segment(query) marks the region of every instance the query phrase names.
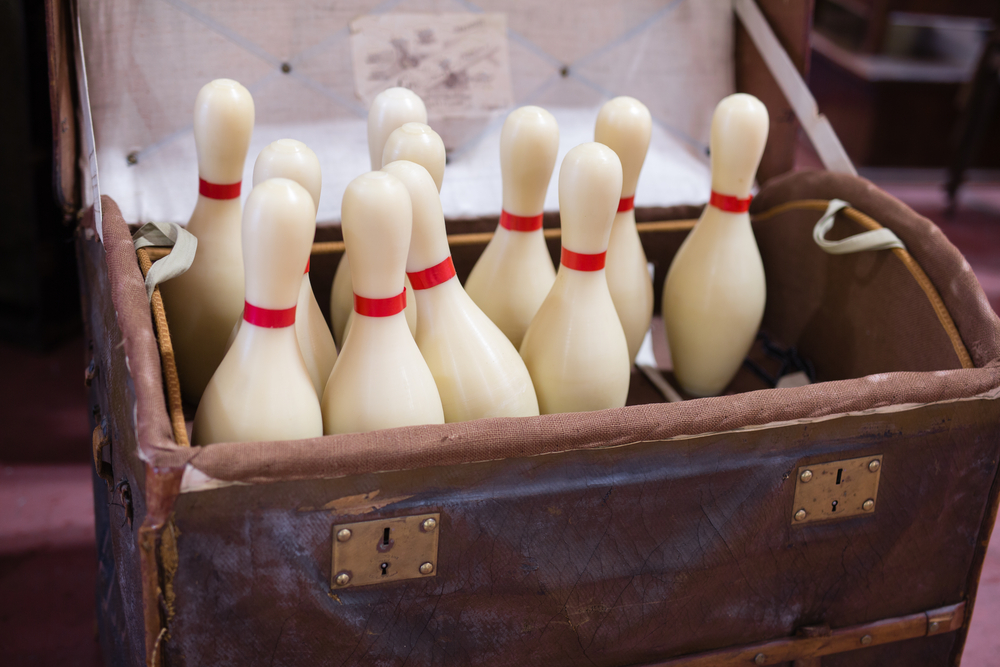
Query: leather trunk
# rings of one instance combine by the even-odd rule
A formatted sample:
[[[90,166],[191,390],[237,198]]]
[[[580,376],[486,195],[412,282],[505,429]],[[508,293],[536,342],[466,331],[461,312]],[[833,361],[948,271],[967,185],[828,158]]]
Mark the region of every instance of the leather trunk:
[[[94,495],[100,560],[97,599],[101,642],[108,666],[299,665],[738,665],[749,664],[935,666],[958,664],[998,503],[1000,444],[1000,325],[965,260],[934,225],[863,179],[817,171],[780,175],[792,166],[796,125],[776,85],[741,27],[736,29],[736,85],[767,102],[773,123],[761,174],[766,183],[750,209],[767,276],[767,306],[762,327],[768,342],[810,362],[815,384],[776,390],[747,365],[724,396],[667,403],[641,373],[634,374],[627,407],[606,411],[428,426],[289,442],[226,443],[190,448],[168,331],[158,294],[149,303],[142,280],[150,256],[133,248],[128,224],[111,198],[100,199],[104,238],[96,231],[93,207],[82,210],[76,245],[91,362],[87,372],[94,426]],[[363,524],[378,532],[404,518],[430,514],[437,520],[432,572],[368,585],[339,585],[334,553],[342,527]],[[73,16],[64,2],[47,0],[58,186],[62,202],[79,210],[81,141],[72,115],[81,111],[74,85]],[[803,472],[858,459],[880,462],[872,509],[844,518],[796,521]],[[812,243],[812,227],[832,197],[851,202],[832,232],[842,237],[882,225],[896,232],[907,249],[827,256]],[[638,210],[646,253],[655,266],[657,290],[698,208]],[[801,72],[806,66],[811,3],[758,2]],[[484,243],[467,235],[495,228],[496,218],[450,225],[459,276],[466,276]],[[339,257],[337,228],[326,228],[317,239],[311,266],[322,305]],[[749,357],[758,369],[773,370],[762,341]]]

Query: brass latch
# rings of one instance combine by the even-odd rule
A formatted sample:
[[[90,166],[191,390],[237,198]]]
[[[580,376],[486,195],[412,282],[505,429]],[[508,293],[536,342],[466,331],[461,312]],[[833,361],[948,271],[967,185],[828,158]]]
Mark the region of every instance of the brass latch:
[[[437,570],[438,538],[440,530],[440,513],[418,515],[335,525],[333,529],[333,557],[331,588],[338,589],[436,576]]]
[[[796,483],[791,520],[793,525],[833,520],[874,513],[876,508],[878,487],[882,465],[882,454],[864,457],[803,466],[796,471]]]

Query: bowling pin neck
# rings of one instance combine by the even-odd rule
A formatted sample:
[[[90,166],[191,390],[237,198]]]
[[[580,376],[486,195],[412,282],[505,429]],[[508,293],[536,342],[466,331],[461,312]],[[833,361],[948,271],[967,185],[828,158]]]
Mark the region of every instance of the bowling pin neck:
[[[435,288],[456,278],[456,273],[452,258],[450,255],[437,264],[422,270],[406,273],[414,292],[419,292]]]
[[[386,171],[373,171],[359,176],[348,185],[342,201],[342,226],[354,293],[364,298],[375,299],[394,298],[402,292],[406,264],[413,224],[413,211],[407,187],[397,178]]]
[[[243,318],[244,323],[262,329],[285,329],[294,327],[297,309],[297,305],[284,309],[270,309],[258,307],[249,302],[245,302]]]
[[[274,178],[265,181],[253,189],[248,199],[243,215],[241,238],[244,262],[245,299],[248,313],[254,308],[261,309],[263,321],[279,326],[294,324],[294,312],[301,286],[303,270],[309,260],[311,246],[315,232],[315,210],[312,198],[302,186],[290,179]],[[265,311],[280,311],[286,313],[285,319],[269,314]]]
[[[441,264],[447,260],[450,266],[450,250],[440,198],[434,180],[426,168],[415,162],[407,160],[398,160],[383,166],[383,172],[390,174],[399,180],[405,187],[409,195],[412,211],[412,230],[406,262],[407,272],[421,272]]]
[[[585,271],[571,268],[564,264],[560,264],[552,290],[554,292],[559,292],[583,290],[595,290],[608,291],[606,272],[604,268]]]
[[[622,198],[630,198],[634,196],[639,175],[647,154],[652,132],[652,119],[648,108],[639,101],[630,97],[622,96],[610,100],[603,105],[599,113],[595,127],[595,141],[610,147],[620,158],[623,171]]]
[[[721,212],[733,214],[746,214],[749,210],[752,199],[751,195],[738,196],[726,194],[719,191],[713,187],[710,196],[708,206]]]
[[[621,162],[613,150],[604,145],[595,142],[580,145],[570,150],[563,161],[559,177],[559,197],[563,247],[575,253],[594,254],[606,252],[614,218],[619,207],[622,182]]]
[[[621,226],[635,226],[635,213],[633,208],[629,208],[625,210],[619,209],[615,216],[613,224],[613,228],[617,228]]]
[[[412,338],[405,314],[401,311],[393,315],[376,317],[361,314],[355,311],[351,320],[351,325],[341,350],[341,355],[352,354],[346,349],[353,346],[351,340],[364,339],[373,335],[379,335],[386,332],[391,336]]]
[[[558,126],[553,116],[541,107],[527,106],[515,110],[508,115],[501,132],[500,153],[502,180],[502,209],[516,216],[535,216],[542,213],[546,195],[558,152],[559,136]]]
[[[535,215],[526,216],[516,215],[504,209],[501,213],[499,224],[500,228],[512,232],[522,233],[537,232],[541,230],[543,226],[543,214],[539,213]]]
[[[405,286],[399,293],[391,297],[385,298],[370,298],[354,293],[354,310],[355,314],[364,316],[370,318],[379,318],[392,317],[404,311],[407,303],[407,294]]]
[[[769,117],[766,107],[755,97],[741,92],[724,98],[717,106],[713,116],[710,137],[712,188],[714,192],[739,199],[745,199],[750,195],[756,172],[761,160],[769,130]]]
[[[200,175],[207,182],[220,185],[230,185],[241,180],[254,122],[255,113],[253,100],[248,90],[236,81],[228,79],[217,79],[203,86],[196,99],[194,117],[194,134]]]
[[[701,233],[709,233],[713,235],[736,234],[741,234],[751,229],[750,216],[745,212],[733,212],[722,210],[709,204],[704,210],[700,217],[695,229],[701,228]]]
[[[231,183],[221,183],[213,182],[199,175],[199,196],[211,200],[224,201],[239,200],[241,195],[242,187],[241,179]]]
[[[577,253],[563,246],[561,251],[560,266],[580,273],[590,273],[603,272],[606,264],[606,251],[597,253]]]

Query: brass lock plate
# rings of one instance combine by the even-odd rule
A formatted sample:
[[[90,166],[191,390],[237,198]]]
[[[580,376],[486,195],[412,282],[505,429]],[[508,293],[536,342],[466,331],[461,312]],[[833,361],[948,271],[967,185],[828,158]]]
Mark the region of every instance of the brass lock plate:
[[[879,455],[822,463],[799,467],[796,472],[796,484],[790,520],[793,525],[801,525],[815,522],[835,520],[874,513],[877,505],[877,495],[883,456]]]
[[[331,589],[340,589],[436,576],[437,570],[438,538],[440,531],[440,513],[418,515],[335,525],[332,530],[333,546]]]

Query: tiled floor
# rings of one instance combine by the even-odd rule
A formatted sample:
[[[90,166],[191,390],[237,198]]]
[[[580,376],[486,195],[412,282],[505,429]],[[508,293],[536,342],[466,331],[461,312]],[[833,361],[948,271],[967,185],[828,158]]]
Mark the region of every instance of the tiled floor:
[[[83,385],[83,350],[79,338],[46,355],[38,354],[0,345],[0,366],[5,372],[5,386],[18,389],[0,403],[0,420],[4,425],[4,437],[0,442],[0,665],[58,665],[62,667],[98,667],[102,664],[95,638],[95,570],[92,498],[90,487],[90,439]],[[1000,310],[1000,184],[971,183],[962,193],[958,215],[948,219],[940,187],[930,178],[921,180],[920,175],[879,172],[875,174],[881,186],[939,224],[969,260],[996,309]],[[967,667],[1000,667],[1000,633],[996,632],[1000,618],[1000,538],[995,538],[987,558],[963,663]]]

